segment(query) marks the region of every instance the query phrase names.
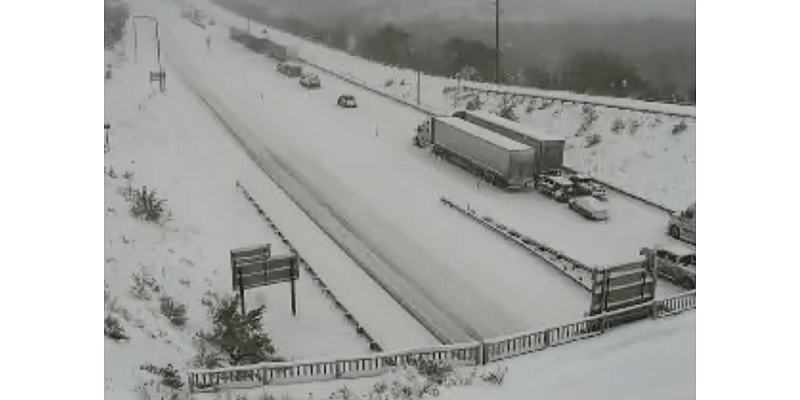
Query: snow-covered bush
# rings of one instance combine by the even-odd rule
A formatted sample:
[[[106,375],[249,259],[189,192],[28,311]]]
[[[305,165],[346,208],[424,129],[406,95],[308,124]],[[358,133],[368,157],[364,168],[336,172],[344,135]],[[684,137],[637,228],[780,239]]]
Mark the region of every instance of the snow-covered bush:
[[[165,222],[169,215],[166,205],[166,200],[158,197],[155,190],[148,191],[145,186],[140,189],[133,189],[130,200],[132,204],[130,212],[136,218],[150,222]]]
[[[262,329],[262,320],[265,306],[261,306],[242,315],[240,312],[239,297],[226,296],[218,300],[212,307],[211,314],[213,328],[211,332],[200,332],[198,336],[219,351],[218,356],[227,365],[246,365],[269,361],[282,361],[280,357],[276,356],[272,341]]]
[[[504,381],[505,376],[508,370],[507,366],[500,366],[495,369],[487,371],[481,374],[481,378],[484,382],[493,384],[498,385],[502,385]]]
[[[635,135],[642,124],[640,120],[638,119],[634,119],[630,121],[629,130],[629,134],[631,135]]]
[[[104,327],[104,335],[115,341],[119,341],[129,339],[124,329],[118,320],[112,315],[108,314],[105,316]]]
[[[132,278],[133,282],[130,289],[132,295],[139,300],[152,300],[152,293],[161,293],[161,287],[157,280],[144,270],[141,270],[137,273],[133,273]]]
[[[454,367],[445,361],[439,360],[429,360],[421,357],[416,359],[412,359],[409,364],[415,367],[420,375],[430,381],[439,385],[443,384],[454,372]]]
[[[688,125],[686,124],[685,120],[681,120],[680,123],[676,124],[673,128],[672,130],[672,134],[675,135],[679,134],[687,130],[688,129]]]
[[[512,121],[518,121],[519,119],[514,110],[514,106],[513,101],[504,101],[497,111],[497,115]]]
[[[585,146],[583,147],[588,148],[594,146],[602,142],[602,137],[600,134],[596,133],[587,137]]]
[[[612,122],[611,131],[614,133],[619,133],[623,130],[625,129],[625,124],[623,120],[621,118],[617,117]]]
[[[480,109],[483,105],[483,101],[481,100],[479,95],[475,94],[468,100],[465,106],[466,110],[474,111]]]
[[[149,363],[141,366],[140,369],[151,373],[161,377],[161,384],[170,388],[178,390],[182,389],[184,385],[179,373],[170,363],[165,367],[158,367]]]
[[[183,327],[187,320],[187,306],[177,302],[172,298],[167,295],[163,295],[160,299],[160,311],[175,327]]]

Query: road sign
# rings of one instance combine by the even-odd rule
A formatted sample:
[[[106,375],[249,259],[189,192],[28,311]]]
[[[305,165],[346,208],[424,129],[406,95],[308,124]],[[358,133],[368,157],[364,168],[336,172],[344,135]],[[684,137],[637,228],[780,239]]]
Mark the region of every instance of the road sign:
[[[650,266],[649,259],[593,271],[592,280],[590,315],[597,315],[620,310],[647,303],[654,300],[657,281],[655,272]],[[647,313],[640,310],[633,310],[629,312],[625,312],[614,317],[614,321],[610,321],[609,326],[626,321],[645,317]]]
[[[296,316],[296,298],[294,281],[299,278],[298,259],[296,254],[283,255],[272,257],[270,245],[247,248],[243,248],[231,251],[231,258],[232,286],[234,290],[238,288],[242,302],[242,313],[245,314],[244,303],[244,290],[288,281],[291,283],[292,311]]]

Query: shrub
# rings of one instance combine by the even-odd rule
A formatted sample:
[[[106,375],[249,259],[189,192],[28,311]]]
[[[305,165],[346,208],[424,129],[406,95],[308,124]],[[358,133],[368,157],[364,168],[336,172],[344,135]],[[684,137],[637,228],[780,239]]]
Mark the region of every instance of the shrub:
[[[688,126],[685,121],[686,120],[681,120],[680,123],[676,124],[673,128],[672,130],[672,134],[675,135],[679,134],[687,130]]]
[[[186,313],[187,311],[187,305],[176,302],[173,298],[163,294],[160,299],[160,310],[162,314],[169,319],[169,320],[174,326],[181,327],[185,326],[187,319]]]
[[[500,366],[493,370],[487,371],[481,375],[481,379],[485,382],[497,385],[502,385],[504,381],[504,378],[508,370],[507,366]]]
[[[269,361],[277,361],[281,359],[275,355],[275,350],[270,339],[262,329],[262,320],[265,307],[261,306],[242,315],[239,311],[239,297],[225,296],[212,306],[211,314],[213,327],[212,332],[200,332],[198,336],[220,350],[219,358],[230,365],[246,365]]]
[[[497,113],[501,117],[514,121],[518,121],[519,119],[517,115],[515,114],[514,110],[513,103],[509,102],[505,102],[501,106]]]
[[[602,136],[599,134],[595,133],[587,137],[586,141],[585,148],[588,148],[596,145],[602,142]]]
[[[104,327],[104,335],[109,338],[113,340],[118,341],[125,340],[129,338],[118,320],[113,316],[109,314],[105,315]]]
[[[479,95],[473,95],[467,102],[465,106],[466,109],[472,111],[480,109],[483,105],[483,101],[481,100]]]
[[[635,134],[641,126],[641,121],[637,119],[633,119],[630,123],[629,127],[629,131],[630,135],[635,135]]]
[[[161,377],[161,384],[170,388],[178,390],[182,389],[184,385],[181,379],[179,372],[170,364],[162,368],[149,363],[141,366],[139,369],[152,373]]]
[[[440,385],[445,382],[454,371],[453,366],[446,362],[441,360],[430,360],[420,357],[411,361],[410,364],[414,366],[420,375],[432,382]]]
[[[625,125],[624,121],[620,118],[615,118],[612,123],[611,130],[614,133],[619,133],[623,130],[625,129]]]
[[[108,177],[112,179],[116,179],[117,177],[117,176],[113,168],[113,166],[109,166],[106,170],[106,173]]]
[[[168,212],[166,208],[166,200],[158,198],[155,190],[148,191],[146,187],[142,187],[142,189],[133,189],[130,200],[132,204],[130,212],[136,218],[150,222],[164,222],[168,216]]]
[[[161,287],[158,283],[157,280],[144,270],[140,270],[140,272],[132,274],[133,283],[131,287],[131,292],[134,297],[140,300],[151,300],[151,293],[161,293]]]

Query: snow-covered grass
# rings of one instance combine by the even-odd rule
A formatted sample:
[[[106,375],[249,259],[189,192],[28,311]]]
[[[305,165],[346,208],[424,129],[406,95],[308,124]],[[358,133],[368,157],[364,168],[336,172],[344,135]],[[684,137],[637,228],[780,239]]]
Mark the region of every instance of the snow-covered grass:
[[[683,209],[695,200],[695,120],[691,118],[673,117],[637,111],[628,111],[599,106],[593,107],[598,118],[579,132],[586,119],[583,105],[557,102],[543,107],[551,102],[528,98],[523,95],[546,95],[627,106],[647,107],[667,112],[683,111],[692,114],[696,107],[657,104],[625,99],[599,98],[561,92],[552,92],[531,88],[501,87],[497,89],[496,85],[467,82],[471,86],[517,92],[519,96],[481,93],[482,109],[495,112],[505,99],[516,102],[515,111],[522,123],[568,139],[565,163],[573,168],[593,175],[602,180],[673,209]],[[417,102],[417,73],[412,70],[379,64],[269,28],[270,36],[277,42],[291,46],[299,57],[351,78],[366,85],[410,102]],[[460,102],[458,93],[446,89],[458,86],[458,80],[421,74],[420,102],[423,106],[440,113],[447,113],[464,106],[469,99],[467,92],[462,90]],[[192,0],[201,7],[211,11],[223,22],[243,27],[246,21],[207,0]],[[625,125],[625,129],[611,129],[617,119]],[[673,133],[673,129],[683,122],[687,127],[679,133]],[[595,145],[586,146],[589,137],[599,140]],[[252,29],[261,29],[260,25],[254,24]]]

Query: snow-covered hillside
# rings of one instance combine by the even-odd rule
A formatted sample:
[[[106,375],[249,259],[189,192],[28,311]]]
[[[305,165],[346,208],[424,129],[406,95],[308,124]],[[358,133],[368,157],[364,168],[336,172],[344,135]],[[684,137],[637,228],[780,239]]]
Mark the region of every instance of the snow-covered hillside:
[[[513,104],[515,113],[523,123],[567,139],[566,165],[591,174],[602,180],[673,209],[682,209],[695,201],[696,146],[695,141],[696,124],[694,118],[672,117],[641,112],[568,104],[552,103],[520,96],[489,94],[473,95],[466,91],[459,92],[449,89],[459,85],[458,80],[421,74],[419,96],[422,105],[437,112],[448,113],[464,106],[476,96],[482,110],[497,112],[506,104]],[[270,35],[278,42],[293,47],[300,57],[387,93],[411,102],[417,102],[417,76],[416,71],[378,64],[270,28]],[[207,0],[191,0],[202,8],[214,11],[216,16],[227,23],[244,27],[245,21]],[[690,112],[694,112],[694,107],[685,107]]]

